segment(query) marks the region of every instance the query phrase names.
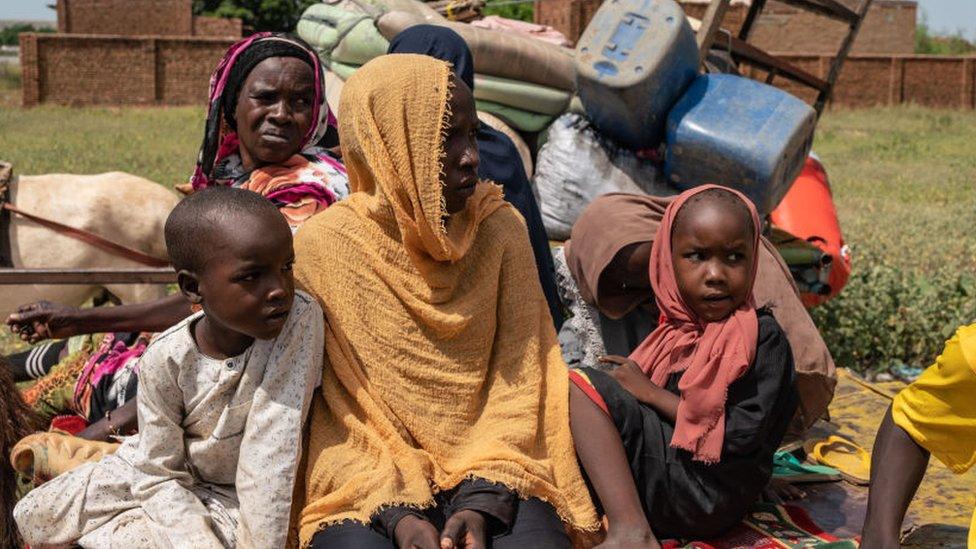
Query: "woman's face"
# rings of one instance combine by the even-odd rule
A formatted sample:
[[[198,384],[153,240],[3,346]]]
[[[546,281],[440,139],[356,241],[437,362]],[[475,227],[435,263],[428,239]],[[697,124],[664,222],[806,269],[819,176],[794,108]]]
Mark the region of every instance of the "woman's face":
[[[301,150],[304,138],[312,124],[314,93],[314,75],[311,66],[300,59],[289,57],[271,57],[257,64],[248,75],[241,89],[235,113],[241,156],[245,169],[251,169],[267,165],[282,163]]]
[[[443,188],[448,214],[454,214],[464,209],[467,200],[473,193],[478,180],[477,172],[479,160],[476,137],[479,124],[472,91],[460,79],[454,78],[454,87],[449,105],[451,110],[447,134],[444,141],[445,155],[443,162],[444,175]]]

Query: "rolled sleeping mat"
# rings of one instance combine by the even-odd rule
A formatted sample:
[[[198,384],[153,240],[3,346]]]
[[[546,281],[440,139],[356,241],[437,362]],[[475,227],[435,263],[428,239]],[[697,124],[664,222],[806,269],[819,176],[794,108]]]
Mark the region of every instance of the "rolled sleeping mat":
[[[342,63],[333,61],[328,69],[345,82],[360,67],[357,65],[349,65]]]
[[[512,140],[517,150],[522,161],[527,178],[531,181],[533,170],[533,161],[528,147],[519,134],[500,119],[490,113],[478,111],[478,117],[481,122],[504,134]]]
[[[381,35],[372,19],[368,19],[359,22],[340,40],[332,52],[331,59],[350,65],[361,65],[376,57],[385,55],[389,47],[389,42]]]
[[[488,101],[485,101],[476,99],[476,106],[477,110],[489,113],[499,118],[508,125],[521,132],[533,133],[541,131],[550,125],[555,118],[555,116],[536,113],[515,108]]]
[[[326,62],[331,58],[333,51],[342,39],[347,35],[359,24],[363,22],[372,22],[369,15],[349,11],[333,5],[321,3],[312,5],[304,11],[296,27],[296,33],[313,47]]]
[[[476,83],[474,95],[479,109],[493,114],[520,131],[531,132],[539,131],[548,125],[557,116],[565,112],[564,108],[551,113],[537,112],[487,99],[486,95],[490,97],[500,97],[508,101],[528,105],[530,97],[524,96],[519,97],[504,93],[500,90],[511,92],[516,91],[534,92],[544,89],[540,86],[529,85],[524,87],[519,83],[510,81],[503,81],[504,87],[499,87],[499,79],[480,79],[476,74]],[[330,65],[331,71],[345,82],[359,67],[334,61]],[[553,92],[550,96],[549,108],[555,106],[554,100],[556,96]],[[568,93],[566,102],[568,106],[569,100]]]
[[[438,23],[455,31],[465,40],[473,55],[476,73],[543,85],[567,91],[575,90],[575,73],[572,51],[540,40],[454,22]],[[377,25],[382,35],[389,41],[398,34],[409,27],[430,22],[420,16],[400,11],[392,11],[379,18]]]
[[[550,115],[559,115],[566,111],[572,96],[570,92],[563,90],[541,85],[498,77],[479,74],[475,74],[475,87],[474,94],[475,98],[525,110]]]

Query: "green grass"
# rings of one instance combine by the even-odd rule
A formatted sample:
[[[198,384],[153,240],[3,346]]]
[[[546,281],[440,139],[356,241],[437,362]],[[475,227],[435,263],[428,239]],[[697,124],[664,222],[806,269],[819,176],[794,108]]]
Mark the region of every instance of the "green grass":
[[[976,118],[975,112],[936,111],[914,107],[828,112],[819,127],[815,149],[825,163],[830,176],[844,236],[853,249],[853,275],[840,297],[812,313],[839,364],[872,374],[899,363],[922,367],[931,363],[952,331],[959,325],[976,321]]]
[[[19,100],[19,93],[7,92],[6,101],[0,103],[0,158],[13,162],[16,172],[24,174],[34,174],[55,172],[88,174],[119,170],[139,175],[168,186],[186,182],[192,170],[202,138],[205,112],[202,107],[147,108],[77,108],[62,106],[43,106],[27,109],[13,107]]]
[[[976,113],[904,108],[828,112],[821,121],[815,146],[830,175],[845,237],[853,250],[854,274],[841,296],[813,313],[839,364],[868,372],[881,370],[899,362],[920,366],[930,363],[951,331],[958,325],[976,320]],[[187,180],[202,136],[203,108],[77,108],[46,106],[27,110],[19,108],[19,89],[0,88],[0,157],[13,162],[18,173],[127,171],[170,186]],[[10,347],[11,339],[0,335],[0,352]]]

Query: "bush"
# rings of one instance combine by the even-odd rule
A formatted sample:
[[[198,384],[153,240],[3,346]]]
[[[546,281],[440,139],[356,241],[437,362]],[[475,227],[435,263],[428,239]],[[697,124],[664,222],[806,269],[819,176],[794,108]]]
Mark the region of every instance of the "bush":
[[[949,36],[935,35],[928,25],[927,15],[923,11],[915,32],[915,53],[922,54],[951,55],[963,55],[976,52],[976,45],[965,39],[961,30]]]
[[[854,271],[848,285],[838,298],[812,311],[812,315],[837,363],[867,374],[885,372],[898,363],[923,368],[931,364],[942,348],[944,343],[958,327],[976,321],[976,275],[943,268],[930,274],[915,270],[903,270],[884,262],[863,258],[860,267]]]
[[[302,12],[309,6],[317,2],[317,0],[193,0],[193,14],[232,18],[240,18],[247,30],[281,32],[293,32]]]
[[[19,34],[23,32],[50,33],[55,30],[48,27],[36,27],[31,24],[15,24],[0,30],[0,45],[15,46],[19,44]]]

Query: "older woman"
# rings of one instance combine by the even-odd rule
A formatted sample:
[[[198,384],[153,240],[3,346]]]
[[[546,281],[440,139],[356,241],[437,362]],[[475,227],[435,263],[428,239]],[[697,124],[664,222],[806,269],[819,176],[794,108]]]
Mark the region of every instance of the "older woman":
[[[597,530],[598,520],[575,459],[568,421],[568,380],[536,272],[525,226],[496,185],[478,180],[477,119],[471,92],[446,63],[425,56],[400,54],[377,58],[358,70],[343,90],[339,134],[353,192],[350,198],[311,220],[296,236],[296,277],[322,302],[326,317],[326,365],[321,396],[313,402],[306,480],[306,504],[300,515],[300,541],[313,547],[483,547],[489,535],[494,547],[569,547],[568,533]]]
[[[282,34],[258,33],[231,46],[211,77],[210,101],[204,136],[196,166],[190,181],[194,189],[215,185],[230,185],[253,190],[272,200],[294,230],[308,218],[349,195],[344,166],[327,150],[317,146],[334,119],[326,102],[320,61],[312,49],[298,38]],[[68,411],[80,414],[91,424],[81,435],[98,440],[135,428],[135,406],[131,403],[136,389],[134,375],[126,375],[145,347],[146,339],[139,333],[162,331],[191,314],[190,304],[179,294],[151,303],[83,309],[43,302],[26,305],[6,321],[24,339],[33,342],[48,338],[65,338],[82,334],[109,334],[94,341],[90,337],[49,375],[35,382],[25,393],[25,398],[49,418]],[[56,352],[48,361],[48,369],[58,361]]]

